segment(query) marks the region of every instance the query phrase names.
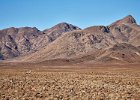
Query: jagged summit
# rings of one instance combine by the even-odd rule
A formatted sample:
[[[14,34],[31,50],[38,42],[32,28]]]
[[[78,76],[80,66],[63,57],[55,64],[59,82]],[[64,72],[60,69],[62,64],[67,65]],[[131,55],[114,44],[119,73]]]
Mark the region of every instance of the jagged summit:
[[[53,30],[53,33],[56,29],[58,31],[65,32],[75,30],[80,29],[80,28],[71,24],[65,23],[67,22],[63,22],[61,23],[60,23],[56,25],[49,29],[46,29],[42,32],[47,33],[51,33]]]
[[[124,24],[137,24],[136,21],[132,15],[129,15],[125,17],[124,18],[117,21],[111,24],[110,26],[114,26]]]
[[[80,29],[78,27],[73,25],[66,22],[62,22],[58,24],[53,27],[57,27],[57,26],[62,28],[63,27],[68,27],[73,28],[71,27],[76,28]]]
[[[136,25],[136,21],[132,15],[129,15],[127,16],[121,20],[122,22],[127,23],[133,24],[134,22]]]
[[[44,30],[43,33],[47,34],[48,36],[50,41],[53,41],[58,37],[62,35],[62,33],[69,32],[75,30],[80,30],[80,28],[71,24],[69,24],[65,22],[61,23],[60,23],[56,25],[49,29]]]

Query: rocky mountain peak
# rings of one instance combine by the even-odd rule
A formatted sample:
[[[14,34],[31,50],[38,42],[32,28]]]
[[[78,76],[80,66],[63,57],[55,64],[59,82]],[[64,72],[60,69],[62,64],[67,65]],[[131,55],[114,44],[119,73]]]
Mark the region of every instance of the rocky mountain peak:
[[[61,23],[57,25],[55,26],[57,26],[63,29],[63,28],[66,29],[75,30],[80,29],[80,28],[71,24],[65,23],[67,22],[62,22],[64,23]]]
[[[118,25],[127,24],[137,24],[136,21],[132,15],[129,15],[125,17],[124,18],[117,21],[111,24],[110,26],[114,26],[113,27]]]
[[[44,33],[51,33],[55,31],[60,32],[58,31],[62,32],[66,32],[80,29],[80,28],[71,24],[65,23],[67,22],[63,22],[61,23],[60,23],[56,25],[49,29],[44,30]]]
[[[49,29],[44,30],[43,33],[47,34],[49,38],[50,41],[54,41],[57,37],[61,36],[63,33],[72,31],[76,30],[80,30],[80,28],[71,24],[69,24],[65,22],[61,23],[60,23],[56,25]]]
[[[121,20],[122,22],[127,23],[133,24],[134,22],[136,25],[136,21],[132,15],[129,15],[127,16]]]

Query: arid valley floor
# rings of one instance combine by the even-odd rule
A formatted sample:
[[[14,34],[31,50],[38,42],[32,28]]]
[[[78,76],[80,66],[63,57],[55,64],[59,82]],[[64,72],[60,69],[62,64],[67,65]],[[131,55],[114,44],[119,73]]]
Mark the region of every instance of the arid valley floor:
[[[0,100],[140,100],[140,64],[135,64],[115,65],[75,65],[55,66],[45,65],[23,64],[7,64],[1,63],[0,66]]]

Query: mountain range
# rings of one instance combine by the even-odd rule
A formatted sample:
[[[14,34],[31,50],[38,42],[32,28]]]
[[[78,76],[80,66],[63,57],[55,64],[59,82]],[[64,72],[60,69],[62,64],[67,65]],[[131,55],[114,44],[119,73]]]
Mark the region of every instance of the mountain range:
[[[78,63],[140,63],[140,25],[138,25],[135,19],[130,15],[129,15],[107,26],[93,26],[83,29],[80,28],[71,24],[65,23],[60,23],[49,29],[46,29],[42,31],[38,30],[36,27],[30,28],[32,27],[27,27],[15,28],[13,27],[1,30],[0,31],[0,58],[1,60],[19,62],[31,62],[38,63],[42,62],[46,63],[55,62]]]

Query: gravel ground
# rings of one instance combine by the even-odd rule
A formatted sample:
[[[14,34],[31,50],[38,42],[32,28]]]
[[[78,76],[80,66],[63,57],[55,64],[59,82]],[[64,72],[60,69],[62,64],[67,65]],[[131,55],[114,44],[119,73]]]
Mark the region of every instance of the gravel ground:
[[[103,68],[81,69],[48,69],[32,68],[28,69],[26,68],[0,68],[0,100],[140,100],[140,68],[111,68],[107,67],[109,68]]]

